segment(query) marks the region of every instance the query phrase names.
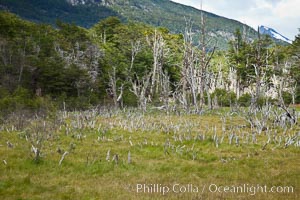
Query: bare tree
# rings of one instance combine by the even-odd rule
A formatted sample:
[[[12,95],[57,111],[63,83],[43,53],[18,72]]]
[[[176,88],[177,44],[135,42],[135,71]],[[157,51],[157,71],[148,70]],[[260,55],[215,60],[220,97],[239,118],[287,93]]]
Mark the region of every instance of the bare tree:
[[[136,96],[138,100],[139,108],[144,111],[146,111],[147,104],[148,100],[146,94],[147,96],[147,89],[148,89],[150,84],[150,80],[151,74],[150,73],[146,74],[141,78],[140,78],[136,75],[135,74],[135,79],[130,79],[132,87],[131,92]]]
[[[170,87],[170,82],[169,77],[167,73],[162,73],[162,77],[161,86],[162,90],[161,93],[161,97],[163,101],[164,106],[168,112],[169,108],[169,97],[172,93]]]
[[[197,78],[198,70],[196,67],[196,54],[195,49],[193,45],[193,36],[192,27],[192,23],[190,20],[186,22],[186,25],[184,37],[184,50],[183,61],[181,71],[182,79],[181,77],[182,93],[182,102],[185,109],[187,110],[189,106],[188,105],[188,97],[187,93],[190,89],[192,96],[193,101],[192,99],[193,105],[196,107],[196,111],[198,111],[197,96],[197,86],[198,86],[197,82],[199,79]]]
[[[186,26],[184,36],[184,43],[183,60],[181,70],[181,79],[180,83],[181,89],[181,102],[186,110],[188,110],[190,106],[189,103],[189,93],[192,99],[191,98],[192,105],[197,113],[203,108],[205,102],[204,95],[206,90],[208,94],[211,87],[210,77],[207,76],[209,70],[208,69],[210,62],[215,51],[214,47],[208,54],[207,47],[209,42],[206,37],[207,35],[206,29],[205,18],[202,9],[201,12],[201,26],[200,33],[199,44],[197,47],[194,43],[193,33],[192,28],[192,22],[186,20]],[[210,97],[210,109],[212,104]],[[200,102],[198,102],[198,97],[200,97]]]
[[[258,28],[258,39],[257,43],[254,43],[253,47],[254,47],[253,51],[253,55],[249,55],[251,58],[252,56],[254,60],[250,61],[251,62],[246,65],[250,64],[254,69],[255,75],[254,74],[255,86],[255,93],[253,101],[251,105],[252,107],[256,107],[258,106],[258,102],[262,94],[262,85],[266,86],[268,84],[267,81],[267,73],[269,69],[270,71],[270,65],[269,63],[274,52],[275,51],[269,51],[269,50],[266,46],[265,42],[261,37],[260,33]]]
[[[153,56],[153,64],[151,74],[151,80],[150,93],[152,94],[160,92],[158,90],[159,82],[161,81],[163,72],[162,66],[163,67],[165,49],[165,42],[163,38],[161,33],[159,33],[155,28],[154,33],[155,34],[151,37],[147,37],[146,39],[149,46],[151,47]]]
[[[200,109],[202,109],[204,104],[205,104],[204,94],[205,90],[208,94],[209,93],[208,88],[210,87],[206,86],[206,85],[208,81],[207,72],[212,58],[215,52],[215,45],[213,48],[209,50],[211,52],[209,53],[207,52],[208,50],[207,48],[210,41],[207,37],[206,26],[206,19],[205,19],[202,7],[202,0],[201,2],[201,33],[199,43],[200,41],[200,47],[201,51],[200,56]]]
[[[122,105],[122,99],[124,87],[124,83],[122,82],[119,88],[118,85],[118,81],[120,81],[121,80],[117,77],[116,66],[112,66],[112,70],[109,73],[109,89],[108,87],[107,91],[112,98],[113,98],[113,102],[115,107],[119,107],[119,105]]]
[[[134,64],[137,54],[141,51],[142,45],[141,47],[141,43],[139,40],[134,42],[132,40],[131,45],[131,58],[130,67],[128,73],[127,81],[131,82],[131,87],[130,91],[136,96],[138,100],[139,108],[143,110],[144,111],[146,111],[147,104],[148,100],[146,94],[147,96],[147,89],[149,88],[150,80],[151,76],[153,73],[146,72],[142,77],[140,77],[135,73],[133,71]],[[131,77],[130,74],[133,73]]]

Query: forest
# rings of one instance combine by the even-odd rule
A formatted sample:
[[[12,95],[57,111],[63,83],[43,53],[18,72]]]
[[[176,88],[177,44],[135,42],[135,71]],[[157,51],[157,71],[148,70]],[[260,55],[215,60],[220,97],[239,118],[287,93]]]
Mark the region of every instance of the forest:
[[[167,110],[174,109],[182,109],[189,112],[198,112],[206,108],[211,109],[221,106],[239,106],[262,105],[267,101],[281,105],[298,104],[300,100],[299,37],[296,38],[292,45],[284,46],[278,46],[268,37],[261,35],[256,41],[248,41],[242,30],[236,30],[235,39],[230,42],[228,50],[224,51],[208,47],[209,40],[206,36],[204,29],[201,38],[193,38],[191,23],[187,22],[187,27],[183,34],[172,34],[165,28],[154,28],[144,24],[131,22],[123,23],[116,17],[110,17],[99,22],[89,29],[85,29],[78,26],[57,21],[56,28],[43,24],[36,24],[23,20],[12,14],[5,12],[1,12],[1,44],[0,107],[3,114],[8,114],[18,109],[37,111],[52,108],[72,110],[84,110],[95,106],[130,107],[138,107],[145,111],[147,107],[160,107]]]

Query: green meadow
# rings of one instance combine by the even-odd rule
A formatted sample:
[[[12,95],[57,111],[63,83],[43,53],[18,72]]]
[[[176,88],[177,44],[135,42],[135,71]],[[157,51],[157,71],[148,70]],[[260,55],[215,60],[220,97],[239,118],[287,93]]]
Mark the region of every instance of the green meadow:
[[[150,111],[146,113],[141,113],[134,110],[120,111],[101,110],[99,111],[71,112],[60,112],[55,115],[42,118],[38,117],[28,119],[16,116],[12,117],[8,122],[2,125],[0,133],[0,193],[1,199],[110,199],[299,199],[300,162],[299,133],[299,126],[294,125],[284,129],[280,127],[264,130],[260,133],[255,133],[256,129],[250,127],[248,122],[240,115],[221,110],[206,113],[202,115],[170,114],[163,112]],[[240,190],[234,191],[237,186]],[[262,187],[266,188],[265,192]]]

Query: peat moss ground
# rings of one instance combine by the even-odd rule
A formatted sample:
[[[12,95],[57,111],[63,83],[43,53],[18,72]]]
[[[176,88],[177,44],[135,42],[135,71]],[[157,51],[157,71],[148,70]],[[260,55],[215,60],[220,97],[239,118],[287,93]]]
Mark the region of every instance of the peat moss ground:
[[[155,113],[143,115],[135,112],[98,114],[87,112],[83,113],[62,113],[55,119],[45,119],[25,120],[24,126],[17,128],[15,124],[3,125],[0,135],[0,193],[1,199],[131,199],[300,199],[300,166],[300,147],[294,144],[286,147],[285,143],[288,137],[293,138],[300,131],[297,126],[287,130],[276,129],[261,133],[253,140],[253,135],[246,121],[237,116],[228,117],[225,124],[221,121],[222,116],[217,114],[201,116],[193,115],[170,115]],[[39,139],[38,134],[41,139],[41,158],[35,162],[31,146]],[[246,191],[232,192],[233,186],[245,187]],[[255,190],[258,185],[267,187],[267,192]],[[276,186],[277,192],[270,192],[271,186]],[[294,190],[287,192],[286,186],[291,186]],[[69,152],[58,165],[65,151]],[[171,190],[163,195],[163,188]],[[265,146],[270,134],[272,140]],[[224,192],[226,185],[232,190]],[[222,192],[215,191],[217,185]],[[230,144],[231,134],[233,138]],[[295,139],[299,141],[299,136]]]

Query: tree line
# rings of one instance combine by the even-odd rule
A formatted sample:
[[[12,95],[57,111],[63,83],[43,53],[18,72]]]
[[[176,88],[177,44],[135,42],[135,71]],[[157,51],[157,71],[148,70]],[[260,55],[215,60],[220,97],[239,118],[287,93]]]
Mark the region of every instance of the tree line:
[[[72,110],[77,109],[87,109],[94,106],[137,107],[145,111],[149,105],[162,109],[183,109],[189,111],[200,112],[205,108],[213,109],[219,106],[229,106],[236,105],[257,107],[268,101],[283,105],[300,102],[300,67],[299,63],[300,41],[300,34],[290,46],[278,46],[268,37],[261,35],[255,41],[249,41],[243,30],[237,30],[233,39],[229,44],[228,51],[221,51],[216,48],[208,48],[210,40],[205,28],[205,18],[201,22],[200,38],[195,38],[192,27],[191,22],[187,21],[186,27],[182,34],[172,34],[168,29],[161,27],[152,27],[141,23],[133,22],[122,23],[118,17],[109,17],[99,22],[89,29],[70,24],[57,21],[56,27],[44,24],[37,24],[23,20],[8,12],[0,12],[0,103],[1,113],[7,114],[22,109],[38,111],[55,108]]]

